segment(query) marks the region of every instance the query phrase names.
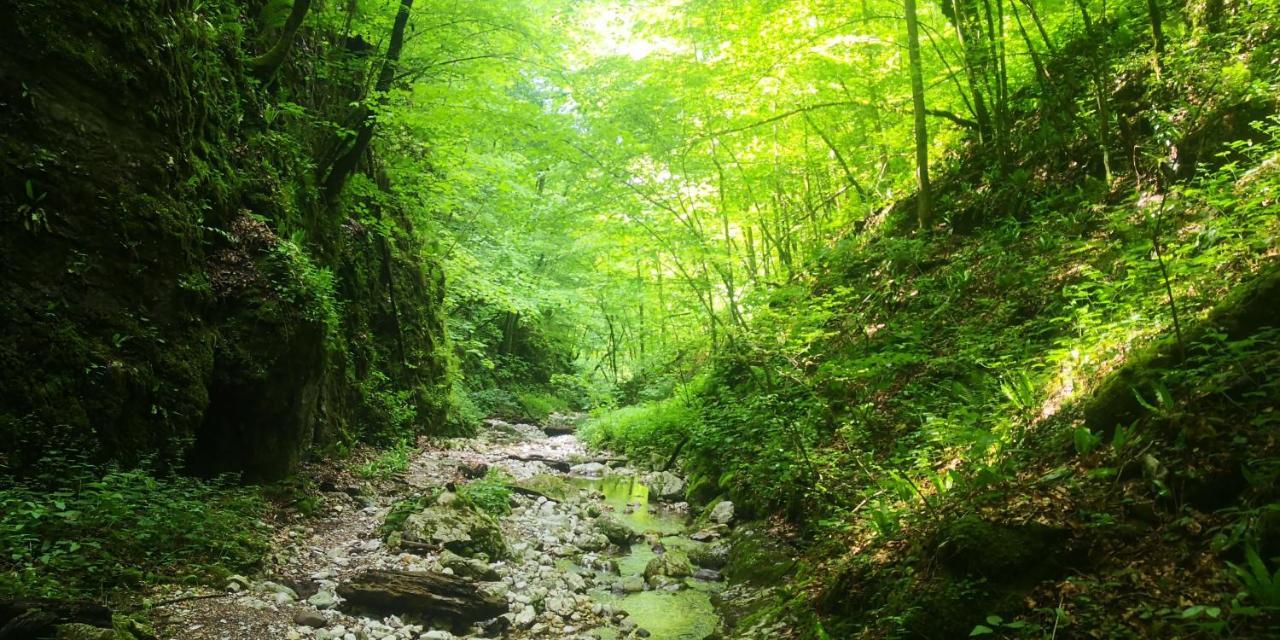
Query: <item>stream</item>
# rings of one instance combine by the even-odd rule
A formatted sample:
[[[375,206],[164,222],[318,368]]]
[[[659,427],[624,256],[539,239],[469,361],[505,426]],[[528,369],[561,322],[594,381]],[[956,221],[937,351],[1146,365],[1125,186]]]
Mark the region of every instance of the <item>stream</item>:
[[[597,640],[703,640],[724,632],[715,602],[725,590],[737,594],[751,587],[727,585],[719,572],[729,557],[727,537],[732,526],[694,518],[681,500],[683,481],[670,474],[648,474],[598,452],[590,452],[572,435],[548,436],[535,426],[494,421],[476,437],[423,442],[402,477],[373,481],[353,473],[355,464],[304,470],[321,489],[315,513],[307,516],[285,511],[273,521],[273,551],[263,569],[251,577],[231,576],[224,590],[170,587],[147,595],[155,600],[191,598],[156,610],[153,618],[159,638],[178,640],[396,640],[474,638]],[[473,599],[506,612],[460,620],[393,597],[394,606],[365,607],[363,585],[378,574],[431,575],[460,582]],[[511,513],[495,519],[480,514],[472,524],[454,524],[443,538],[441,528],[421,524],[445,512],[453,519],[452,494],[468,482],[495,471],[512,480]],[[454,551],[457,531],[471,526],[496,527],[502,551],[494,555]],[[389,535],[384,525],[397,506],[426,495],[440,496]],[[716,519],[731,522],[732,506],[724,502]]]
[[[703,640],[715,631],[718,618],[711,600],[711,594],[722,589],[720,582],[690,579],[678,590],[659,589],[632,593],[618,593],[613,589],[594,589],[589,592],[592,598],[599,602],[627,612],[637,626],[652,633],[652,637],[673,640]],[[682,534],[685,530],[688,515],[650,504],[648,486],[635,475],[612,475],[599,479],[572,478],[572,482],[576,485],[603,495],[604,501],[623,522],[639,534],[658,539],[664,549],[679,549],[687,553],[708,543],[695,541]],[[621,577],[643,576],[647,566],[657,555],[651,544],[634,544],[627,554],[617,560]],[[606,627],[598,636],[604,640],[621,637]]]

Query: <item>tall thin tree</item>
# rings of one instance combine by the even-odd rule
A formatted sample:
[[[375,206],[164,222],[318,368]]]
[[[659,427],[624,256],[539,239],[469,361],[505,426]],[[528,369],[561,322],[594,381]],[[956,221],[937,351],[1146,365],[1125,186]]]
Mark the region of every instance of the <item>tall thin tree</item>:
[[[909,61],[913,108],[916,160],[917,190],[917,220],[921,229],[928,229],[933,223],[932,198],[928,168],[928,137],[922,63],[919,40],[919,27],[915,0],[904,0],[905,16],[907,27]]]

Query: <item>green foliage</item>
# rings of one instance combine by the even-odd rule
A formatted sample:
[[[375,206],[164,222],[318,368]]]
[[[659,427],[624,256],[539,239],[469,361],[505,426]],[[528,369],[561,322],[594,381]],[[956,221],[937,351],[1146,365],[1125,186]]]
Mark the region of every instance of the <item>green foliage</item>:
[[[563,413],[569,411],[570,407],[568,402],[550,393],[533,390],[520,390],[516,394],[523,415],[539,423],[544,422],[552,413]]]
[[[336,294],[334,276],[330,269],[317,266],[302,247],[299,235],[298,239],[282,240],[275,247],[276,256],[285,266],[291,277],[275,283],[278,292],[289,302],[298,306],[307,320],[324,324],[329,336],[337,336],[340,331],[340,320],[341,308]]]
[[[400,530],[409,516],[435,504],[436,500],[442,491],[441,487],[427,490],[420,494],[397,501],[388,512],[379,528],[379,534],[384,537],[396,531]]]
[[[402,475],[406,472],[417,449],[412,443],[407,441],[398,443],[383,451],[375,458],[357,467],[356,472],[359,476],[368,479],[387,481]]]
[[[624,453],[635,460],[647,460],[656,464],[669,457],[680,442],[691,434],[699,419],[698,408],[681,398],[669,398],[663,400],[605,411],[591,417],[580,430],[580,436],[591,445],[609,448]]]
[[[1090,429],[1086,427],[1077,427],[1072,432],[1074,448],[1079,455],[1084,456],[1088,455],[1098,448],[1102,443],[1102,436],[1092,433]]]
[[[496,517],[508,515],[511,511],[510,498],[512,494],[511,485],[511,478],[499,471],[492,469],[483,478],[469,482],[459,487],[458,495],[472,504],[482,511]]]
[[[256,490],[235,487],[230,480],[209,482],[186,478],[156,476],[144,470],[110,470],[98,477],[63,478],[64,483],[52,489],[21,484],[0,490],[0,546],[6,550],[0,561],[0,592],[26,597],[98,598],[118,590],[155,582],[199,583],[254,567],[266,551],[265,526],[260,520],[265,507]]]
[[[1280,609],[1280,567],[1273,572],[1269,571],[1265,563],[1259,555],[1257,549],[1250,547],[1245,550],[1246,565],[1241,566],[1228,562],[1233,574],[1253,603],[1258,606],[1271,609]]]
[[[364,418],[367,422],[362,432],[367,440],[376,445],[389,445],[400,446],[416,437],[419,432],[417,421],[417,409],[413,390],[401,388],[394,384],[388,376],[380,371],[375,370],[369,373],[359,386],[361,402]]]

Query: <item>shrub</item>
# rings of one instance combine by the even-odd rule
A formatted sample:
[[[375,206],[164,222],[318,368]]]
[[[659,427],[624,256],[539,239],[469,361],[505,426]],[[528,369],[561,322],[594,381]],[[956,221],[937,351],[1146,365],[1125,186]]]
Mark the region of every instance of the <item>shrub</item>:
[[[479,509],[496,517],[507,515],[511,512],[510,499],[512,492],[510,485],[510,478],[498,471],[491,468],[485,477],[466,484],[459,488],[458,494]]]
[[[409,441],[403,441],[383,451],[378,457],[358,467],[357,474],[365,479],[389,480],[407,471],[412,454],[417,450]]]
[[[406,389],[397,389],[387,375],[375,369],[360,385],[361,409],[365,421],[363,439],[373,444],[387,446],[406,441],[417,435],[417,411],[412,390]]]
[[[110,470],[99,478],[92,477],[52,489],[21,484],[0,490],[0,545],[6,552],[0,559],[0,596],[80,598],[105,595],[115,590],[157,581],[200,582],[253,567],[266,549],[265,526],[260,519],[264,504],[257,490],[236,487],[224,480],[209,482],[183,477],[156,477],[144,470]]]
[[[699,410],[678,396],[662,400],[617,409],[593,416],[580,431],[582,437],[591,445],[607,447],[623,452],[633,458],[648,458],[656,460],[669,456],[671,452],[690,432],[692,426],[699,422]]]
[[[571,409],[568,403],[556,396],[546,392],[533,390],[521,390],[516,393],[519,402],[523,417],[538,423],[542,423],[553,413],[570,411]]]

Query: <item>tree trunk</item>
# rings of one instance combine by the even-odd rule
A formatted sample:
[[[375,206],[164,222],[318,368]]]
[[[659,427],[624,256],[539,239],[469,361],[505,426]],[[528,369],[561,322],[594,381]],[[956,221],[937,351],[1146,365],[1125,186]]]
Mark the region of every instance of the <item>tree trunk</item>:
[[[1163,58],[1165,49],[1165,39],[1162,26],[1163,20],[1163,13],[1158,0],[1147,0],[1153,47],[1153,66],[1157,78],[1161,76]]]
[[[932,225],[933,217],[928,168],[928,139],[922,65],[919,42],[919,29],[915,0],[904,0],[905,16],[907,26],[908,46],[912,94],[916,158],[917,192],[917,221],[921,229],[927,229]]]
[[[294,0],[290,14],[278,39],[271,49],[262,55],[252,59],[248,63],[251,73],[259,80],[265,83],[271,79],[286,59],[291,50],[297,34],[311,6],[312,0]]]
[[[375,123],[375,111],[367,107],[362,107],[359,127],[356,138],[352,145],[335,160],[324,182],[324,197],[327,202],[334,202],[368,148],[373,136]],[[401,4],[393,25],[390,42],[383,65],[375,85],[373,98],[379,105],[386,101],[385,94],[391,89],[404,41],[404,35],[414,0],[401,0]]]

